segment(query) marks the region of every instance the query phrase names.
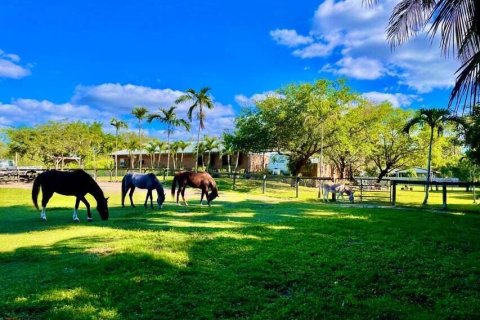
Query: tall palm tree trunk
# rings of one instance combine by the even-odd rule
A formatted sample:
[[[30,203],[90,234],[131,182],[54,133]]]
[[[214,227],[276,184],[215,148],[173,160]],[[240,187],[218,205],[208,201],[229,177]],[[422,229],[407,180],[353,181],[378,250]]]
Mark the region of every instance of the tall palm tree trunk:
[[[169,140],[170,134],[170,127],[168,127],[167,131],[167,146],[168,150],[167,157],[167,165],[166,174],[167,176],[169,175],[170,165],[169,167],[170,161],[170,144]]]
[[[142,171],[142,151],[141,134],[141,121],[139,121],[139,147],[140,151],[139,160],[139,166],[140,174]]]
[[[195,162],[195,172],[198,172],[198,165],[199,149],[199,144],[200,134],[201,126],[199,122],[199,126],[197,136],[197,146]],[[202,160],[202,165],[203,163],[203,158]]]
[[[180,164],[180,168],[183,168],[183,162],[184,152],[182,149]]]
[[[430,185],[431,175],[431,163],[432,151],[433,137],[434,133],[434,129],[435,128],[431,127],[431,132],[430,136],[429,149],[427,164],[427,177],[426,186],[425,197],[423,203],[423,205],[426,205],[428,202]]]
[[[113,181],[117,182],[118,170],[118,138],[118,128],[116,131],[115,149],[115,180]]]

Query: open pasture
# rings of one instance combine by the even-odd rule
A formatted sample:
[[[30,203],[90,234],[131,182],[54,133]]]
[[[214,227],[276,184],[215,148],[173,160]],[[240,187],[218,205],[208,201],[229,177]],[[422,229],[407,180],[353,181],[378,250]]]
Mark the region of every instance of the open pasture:
[[[364,208],[335,204],[324,204],[303,192],[297,200],[293,189],[279,187],[274,193],[271,188],[264,196],[254,182],[239,184],[236,191],[229,191],[229,180],[221,180],[219,184],[221,193],[210,208],[198,205],[199,195],[187,189],[190,207],[176,206],[171,199],[167,184],[167,199],[162,210],[142,208],[145,192],[138,190],[135,194],[136,208],[120,207],[120,192],[115,187],[106,189],[106,195],[110,197],[110,220],[101,222],[97,211],[93,211],[94,222],[87,224],[83,205],[79,213],[81,222],[76,224],[71,221],[74,198],[54,195],[47,210],[48,222],[42,222],[30,199],[30,189],[0,188],[0,284],[0,318],[25,319],[49,319],[232,318],[270,319],[275,318],[373,318],[377,319],[432,318],[480,318],[480,215],[473,213],[449,213],[407,209]]]

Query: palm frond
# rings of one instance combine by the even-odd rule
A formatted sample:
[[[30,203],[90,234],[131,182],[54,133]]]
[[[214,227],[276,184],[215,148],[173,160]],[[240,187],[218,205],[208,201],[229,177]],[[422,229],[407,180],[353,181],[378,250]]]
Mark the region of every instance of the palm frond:
[[[419,115],[417,115],[417,116],[409,120],[404,127],[403,130],[404,133],[409,134],[410,131],[412,127],[418,124],[423,124],[425,121],[425,119]]]
[[[435,0],[403,0],[395,6],[395,7],[390,18],[387,30],[387,38],[391,45],[394,47],[401,45],[422,30],[425,26],[435,5]]]
[[[475,54],[457,70],[457,75],[456,82],[452,91],[449,102],[449,107],[455,105],[454,109],[457,113],[460,106],[463,111],[470,109],[471,112],[471,107],[480,101],[480,51]]]

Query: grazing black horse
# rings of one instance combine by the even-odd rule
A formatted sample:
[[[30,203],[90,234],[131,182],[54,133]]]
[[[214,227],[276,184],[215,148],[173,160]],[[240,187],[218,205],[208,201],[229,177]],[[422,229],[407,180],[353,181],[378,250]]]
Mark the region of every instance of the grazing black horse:
[[[178,184],[178,188],[176,201],[178,206],[180,192],[185,205],[188,205],[184,197],[185,191],[187,185],[194,188],[200,188],[202,191],[200,204],[203,205],[203,198],[206,194],[207,204],[210,206],[211,201],[218,197],[218,191],[215,180],[207,173],[196,173],[186,171],[188,172],[180,172],[175,175],[173,180],[172,185],[171,193],[173,198],[175,194],[176,185]],[[210,195],[208,192],[209,188],[211,190]]]
[[[157,203],[161,209],[165,199],[165,195],[164,190],[162,185],[156,176],[152,173],[144,174],[140,174],[134,173],[125,175],[122,180],[122,207],[124,207],[124,200],[127,192],[130,188],[129,199],[130,197],[131,206],[135,207],[133,201],[132,196],[136,187],[143,189],[148,189],[147,194],[144,206],[147,207],[148,198],[150,198],[151,207],[153,210],[153,200],[152,191],[154,188],[157,192]]]
[[[46,221],[46,207],[49,200],[55,192],[63,195],[76,196],[76,201],[72,219],[77,222],[79,221],[77,214],[80,200],[84,203],[87,209],[87,221],[92,221],[90,206],[84,195],[91,194],[95,199],[97,203],[97,208],[102,220],[108,220],[109,215],[108,206],[108,198],[105,198],[102,190],[89,174],[82,170],[66,171],[49,170],[40,174],[34,181],[32,191],[32,199],[35,206],[39,211],[37,200],[40,186],[42,190],[42,204],[41,219]]]

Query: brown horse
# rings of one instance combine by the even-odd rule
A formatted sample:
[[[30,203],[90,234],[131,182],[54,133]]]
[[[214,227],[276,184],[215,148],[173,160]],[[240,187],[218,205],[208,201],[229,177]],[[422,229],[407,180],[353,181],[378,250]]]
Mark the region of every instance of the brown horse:
[[[178,188],[176,202],[178,206],[179,202],[179,196],[181,192],[184,205],[188,205],[184,197],[185,191],[187,185],[194,188],[200,188],[202,191],[200,204],[203,205],[203,198],[205,194],[207,200],[207,204],[210,206],[211,201],[218,197],[218,191],[215,180],[207,173],[200,173],[190,172],[180,172],[175,175],[172,183],[172,187],[171,192],[173,198],[175,194],[176,185],[178,184]],[[210,195],[208,192],[209,188],[211,190]]]

